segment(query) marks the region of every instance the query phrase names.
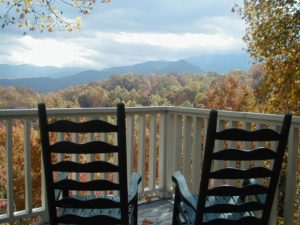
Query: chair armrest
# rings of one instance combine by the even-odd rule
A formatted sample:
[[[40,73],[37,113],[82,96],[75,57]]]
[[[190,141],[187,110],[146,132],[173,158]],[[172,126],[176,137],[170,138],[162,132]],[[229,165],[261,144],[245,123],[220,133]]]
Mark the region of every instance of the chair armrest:
[[[133,172],[131,175],[130,187],[128,193],[128,203],[131,204],[132,204],[135,199],[137,196],[138,190],[138,186],[142,179],[142,177],[139,173]]]
[[[184,203],[185,203],[191,207],[196,211],[197,207],[197,202],[196,198],[192,195],[188,188],[186,181],[183,175],[178,171],[177,171],[172,174],[172,179],[174,183],[175,183],[178,188],[180,196],[180,197]]]
[[[256,181],[256,179],[252,178],[250,179],[248,179],[244,180],[243,185],[243,187],[246,186],[258,184]],[[256,200],[260,203],[263,204],[265,204],[266,198],[264,194],[259,194],[255,195]]]

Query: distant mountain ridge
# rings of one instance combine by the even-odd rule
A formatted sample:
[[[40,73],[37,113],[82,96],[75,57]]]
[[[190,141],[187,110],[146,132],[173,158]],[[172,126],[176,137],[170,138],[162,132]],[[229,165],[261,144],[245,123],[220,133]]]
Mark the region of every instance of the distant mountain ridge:
[[[87,70],[82,68],[70,67],[63,68],[53,67],[40,67],[29,65],[14,65],[0,64],[0,86],[12,86],[28,88],[38,92],[47,92],[54,91],[71,86],[85,84],[89,83],[93,81],[105,79],[114,74],[124,74],[128,73],[139,74],[160,74],[177,73],[175,74],[192,73],[215,72],[222,74],[225,74],[236,69],[245,71],[249,69],[251,63],[250,56],[246,54],[216,54],[212,55],[202,55],[188,58],[184,60],[174,61],[152,61],[126,66],[113,67],[101,70]]]
[[[185,60],[180,60],[178,61],[150,61],[130,66],[114,67],[102,70],[103,72],[116,73],[132,72],[135,73],[148,73],[146,74],[153,73],[171,73],[169,72],[184,73],[188,72],[195,73],[204,72],[201,68],[190,63]]]
[[[204,71],[196,66],[184,60],[180,60],[175,62],[165,61],[152,61],[134,65],[130,66],[118,67],[114,67],[106,69],[100,71],[96,70],[87,70],[68,76],[58,78],[48,77],[43,77],[12,79],[0,79],[0,85],[5,87],[9,86],[13,86],[27,88],[31,89],[38,92],[47,92],[54,91],[65,88],[71,86],[77,85],[86,84],[93,81],[105,79],[114,74],[124,74],[128,73],[143,74],[160,74],[175,73],[179,74],[186,73],[200,73]]]
[[[66,67],[62,68],[51,66],[36,66],[24,64],[18,65],[0,64],[0,78],[12,79],[23,78],[45,77],[51,77],[55,78],[60,77],[71,75],[82,71],[85,69],[74,67]]]
[[[213,54],[201,55],[193,57],[187,58],[186,61],[192,64],[196,65],[202,69],[207,72],[215,72],[223,74],[225,74],[233,70],[239,70],[246,71],[250,68],[251,62],[251,60],[250,55],[246,54],[238,53],[235,53],[231,54]]]

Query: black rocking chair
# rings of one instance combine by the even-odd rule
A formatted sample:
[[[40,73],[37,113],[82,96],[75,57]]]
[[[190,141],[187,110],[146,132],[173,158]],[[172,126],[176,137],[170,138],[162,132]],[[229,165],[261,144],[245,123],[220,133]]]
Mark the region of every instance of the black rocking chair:
[[[285,114],[280,132],[267,128],[259,129],[255,131],[248,131],[243,129],[233,128],[229,128],[216,132],[218,111],[212,110],[209,116],[200,188],[198,196],[191,194],[188,188],[184,177],[178,171],[173,174],[172,178],[175,183],[175,195],[172,224],[205,225],[267,225],[268,223],[278,181],[287,141],[292,117],[291,114]],[[221,140],[221,149],[216,149],[215,144],[215,140]],[[250,145],[255,146],[255,149],[251,150]],[[237,147],[231,148],[233,142]],[[248,166],[240,166],[244,164]]]
[[[83,224],[90,225],[95,224],[99,225],[118,224],[126,225],[130,224],[137,225],[137,217],[138,185],[141,180],[141,176],[136,173],[132,173],[130,188],[128,192],[127,183],[126,146],[125,105],[121,103],[117,105],[117,125],[100,120],[93,120],[85,122],[75,122],[64,120],[58,120],[52,123],[48,123],[46,108],[44,104],[38,105],[41,138],[48,204],[50,223],[51,225],[64,224]],[[99,140],[85,141],[78,143],[71,138],[77,135],[77,139],[81,139],[79,134],[97,135],[114,135],[117,139],[116,144]],[[67,136],[73,141],[57,141],[55,134],[63,136]],[[106,160],[113,155],[116,156],[114,162]],[[86,135],[85,140],[90,140]],[[108,140],[112,138],[105,138]]]

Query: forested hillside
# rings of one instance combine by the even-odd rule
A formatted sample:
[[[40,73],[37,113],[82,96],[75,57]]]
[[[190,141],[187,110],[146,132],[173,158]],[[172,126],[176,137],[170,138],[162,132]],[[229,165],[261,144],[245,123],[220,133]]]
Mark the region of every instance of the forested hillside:
[[[138,75],[129,74],[125,75],[116,75],[112,76],[108,79],[93,82],[86,85],[75,86],[65,89],[45,94],[38,93],[28,89],[12,87],[0,87],[0,108],[35,108],[38,102],[45,102],[50,107],[100,107],[113,106],[120,101],[124,102],[127,106],[154,106],[169,105],[191,107],[212,108],[243,111],[253,110],[254,104],[254,92],[252,78],[249,74],[237,71],[229,73],[225,76],[220,76],[216,74],[186,74],[184,75],[170,74],[163,76],[155,75],[147,76],[142,74]]]
[[[169,74],[164,76],[154,75],[134,75],[132,74],[111,76],[109,79],[93,82],[86,85],[75,86],[58,91],[45,94],[38,93],[28,89],[12,87],[0,87],[0,108],[4,109],[23,108],[36,108],[39,102],[45,102],[49,108],[52,107],[60,108],[69,107],[101,107],[114,106],[119,102],[124,102],[127,107],[134,106],[161,106],[170,105],[186,107],[212,108],[243,111],[255,111],[255,86],[260,82],[254,82],[253,77],[258,81],[261,74],[258,69],[255,73],[231,72],[225,76],[221,76],[216,74],[187,74],[183,75]],[[22,120],[14,120],[13,129],[14,157],[13,155],[14,175],[14,184],[15,206],[17,210],[24,210],[24,192],[25,188],[24,183],[24,152],[23,147],[25,142],[23,133],[25,125]],[[32,173],[33,201],[33,205],[38,207],[41,204],[40,199],[41,193],[40,182],[41,178],[40,145],[39,133],[36,124],[30,129],[30,138],[33,169]],[[0,123],[0,170],[5,174],[0,177],[3,181],[3,184],[7,183],[6,150],[6,131],[5,123]],[[0,197],[6,199],[6,186],[0,184]],[[6,204],[0,210],[0,214],[6,210]],[[26,221],[22,224],[27,224],[30,222]],[[147,140],[150,135],[146,135]]]

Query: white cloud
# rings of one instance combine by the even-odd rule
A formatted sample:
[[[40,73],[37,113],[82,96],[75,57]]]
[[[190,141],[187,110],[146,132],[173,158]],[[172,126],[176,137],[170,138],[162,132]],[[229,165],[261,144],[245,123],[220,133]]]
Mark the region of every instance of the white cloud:
[[[15,44],[9,44],[12,46],[10,51],[0,52],[0,58],[6,58],[5,62],[9,62],[12,64],[30,64],[42,66],[48,65],[61,67],[66,66],[71,66],[100,69],[115,66],[129,65],[150,60],[178,60],[197,55],[215,53],[239,52],[243,45],[242,39],[222,33],[218,34],[192,33],[159,33],[137,32],[94,32],[89,35],[82,35],[60,38],[37,38],[29,36],[21,37],[13,39]]]
[[[245,25],[243,21],[238,17],[231,18],[223,16],[214,16],[212,17],[205,17],[200,19],[194,23],[194,27],[197,27],[194,29],[201,29],[201,31],[208,34],[219,33],[228,34],[226,35],[234,36],[240,39],[241,39],[243,34],[245,30]]]
[[[121,43],[127,43],[149,45],[160,47],[166,49],[166,50],[171,49],[178,51],[182,50],[186,51],[190,49],[194,51],[198,49],[199,53],[203,52],[221,52],[233,50],[242,46],[242,40],[223,34],[214,34],[188,33],[179,34],[169,33],[128,33],[122,32],[114,36],[114,40]]]
[[[86,66],[91,65],[94,63],[88,58],[97,54],[96,52],[90,49],[85,49],[81,46],[73,42],[58,40],[47,38],[40,39],[29,36],[24,36],[17,39],[18,47],[15,47],[13,51],[12,50],[9,56],[10,60],[18,64],[19,63],[29,64],[41,66],[51,65],[60,67],[73,65],[76,66]]]

